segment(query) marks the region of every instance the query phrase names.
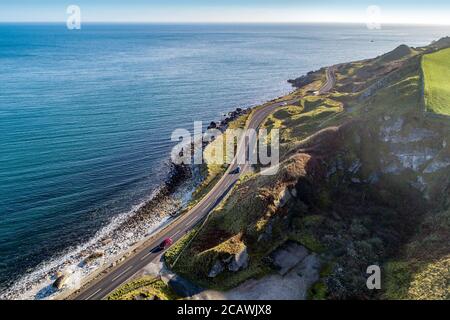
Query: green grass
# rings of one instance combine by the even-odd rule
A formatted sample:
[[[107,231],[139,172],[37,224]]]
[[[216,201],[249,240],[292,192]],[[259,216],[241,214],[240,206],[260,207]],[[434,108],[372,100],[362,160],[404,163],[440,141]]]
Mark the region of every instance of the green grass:
[[[255,175],[249,175],[240,183],[235,186],[234,192],[219,205],[211,215],[205,225],[189,246],[185,246],[192,237],[187,235],[166,253],[166,260],[169,266],[184,247],[184,250],[177,263],[173,268],[173,271],[191,281],[204,288],[209,288],[219,290],[228,290],[251,278],[258,278],[271,272],[270,267],[261,258],[267,255],[273,244],[278,243],[277,228],[273,226],[272,241],[264,245],[257,242],[257,237],[265,231],[261,226],[270,216],[273,212],[268,209],[265,201],[261,198],[260,193],[269,192],[261,190],[263,186],[267,187],[267,181],[274,177],[265,177],[261,180]],[[219,259],[223,260],[241,251],[244,245],[247,245],[249,256],[249,265],[247,269],[236,272],[225,271],[214,279],[207,276],[214,262]],[[241,237],[244,232],[247,238]],[[256,196],[254,190],[258,190]]]
[[[434,113],[444,115],[450,116],[450,49],[447,49],[423,56],[422,67],[424,76],[425,102],[427,110]]]
[[[409,242],[403,255],[402,259],[393,260],[386,264],[385,269],[385,299],[418,299],[422,300],[439,299],[446,300],[450,299],[450,255],[448,252],[448,245],[450,237],[450,210],[446,210],[438,213],[434,212],[428,213],[418,229],[418,235]]]
[[[107,300],[129,300],[140,299],[144,300],[148,299],[171,300],[175,300],[179,298],[173,290],[162,281],[156,278],[148,276],[143,277],[138,279],[130,282],[120,287],[108,296]]]
[[[343,106],[340,102],[327,98],[312,96],[307,96],[299,100],[299,105],[291,105],[282,107],[269,116],[263,125],[267,130],[280,129],[280,143],[300,141],[317,131],[318,128],[330,125],[330,121],[343,111]]]
[[[271,272],[261,259],[286,240],[290,235],[281,227],[282,223],[273,223],[271,229],[271,242],[256,244],[258,238],[266,231],[267,225],[275,211],[274,206],[267,206],[267,200],[278,195],[284,185],[278,186],[277,181],[285,175],[283,169],[277,176],[261,177],[256,174],[251,174],[242,179],[235,187],[229,198],[225,199],[221,204],[212,214],[209,220],[192,243],[185,248],[192,236],[188,235],[172,247],[166,255],[166,260],[170,266],[184,247],[185,249],[174,267],[174,271],[203,287],[224,290],[229,289],[250,278],[255,278]],[[296,126],[303,126],[312,122],[311,130],[330,116],[342,111],[342,104],[331,99],[315,97],[305,97],[298,104],[281,107],[271,115],[265,124],[266,128],[284,128],[286,132]],[[249,268],[236,273],[224,272],[213,279],[206,277],[216,259],[222,259],[239,252],[245,243],[249,249],[250,261]],[[312,251],[323,252],[325,248],[308,229],[303,232],[291,234],[290,238],[303,244]],[[305,218],[305,225],[309,226],[321,222],[321,216],[312,216]],[[218,138],[215,143],[222,143]],[[241,234],[246,234],[244,239]]]
[[[168,249],[164,255],[165,260],[168,265],[169,266],[173,266],[172,265],[175,261],[179,255],[183,253],[183,250],[190,241],[191,241],[198,231],[197,228],[195,228],[185,235],[173,245]]]
[[[309,158],[287,158],[295,146],[320,146],[320,142],[303,142],[323,128],[338,126],[350,119],[361,119],[369,133],[377,133],[381,123],[386,116],[392,118],[403,117],[412,128],[424,115],[420,71],[422,64],[421,57],[407,55],[404,65],[384,79],[382,86],[368,95],[362,95],[365,89],[382,75],[376,74],[370,79],[365,79],[364,75],[374,71],[369,68],[366,73],[360,72],[367,62],[355,63],[339,70],[338,79],[361,82],[362,86],[348,86],[344,90],[323,96],[301,95],[305,88],[292,93],[289,98],[298,97],[297,103],[280,107],[268,117],[263,126],[266,130],[280,129],[281,145],[281,160],[280,172],[274,176],[262,176],[255,172],[241,178],[229,195],[216,209],[188,247],[185,246],[195,233],[188,234],[166,253],[166,261],[170,264],[185,247],[173,271],[204,288],[228,290],[251,278],[257,278],[272,273],[270,253],[287,240],[295,241],[327,260],[320,273],[320,280],[311,287],[308,293],[309,299],[338,299],[352,297],[362,298],[417,299],[448,298],[448,267],[450,260],[448,253],[447,213],[423,226],[424,237],[412,238],[406,249],[399,241],[404,234],[411,238],[409,227],[402,215],[404,209],[397,209],[399,203],[403,206],[404,196],[391,181],[380,181],[385,187],[380,191],[374,187],[355,187],[342,181],[342,175],[336,175],[327,182],[315,184],[312,204],[309,208],[298,201],[290,200],[289,205],[281,208],[273,204],[287,184],[291,184],[308,172]],[[339,160],[349,164],[360,157],[365,165],[361,171],[371,172],[377,164],[371,155],[384,152],[383,145],[376,139],[363,147],[355,139],[368,139],[355,128],[356,134],[344,132],[345,148],[339,149]],[[248,268],[235,273],[226,270],[213,279],[207,275],[215,261],[224,260],[240,251],[245,244],[250,257]],[[383,264],[383,291],[368,295],[366,291],[360,291],[361,271],[375,260]],[[211,166],[205,176],[209,177],[201,190],[205,191],[221,177],[223,168],[215,168]],[[396,178],[399,186],[403,184],[403,177]],[[242,127],[246,119],[241,119],[237,126]],[[415,228],[420,224],[410,222]],[[365,205],[361,209],[361,198]]]
[[[384,290],[383,298],[389,300],[402,300],[408,298],[408,291],[413,277],[410,263],[403,261],[391,261],[385,264],[385,269],[386,275],[383,286]]]
[[[312,287],[308,289],[308,299],[311,300],[325,300],[327,297],[327,289],[328,291],[326,284],[322,281],[317,281]]]
[[[297,242],[305,247],[309,250],[313,252],[319,253],[323,253],[326,249],[319,240],[314,237],[310,232],[306,231],[303,231],[299,232],[293,232],[289,235],[289,239],[293,241]]]
[[[228,253],[232,253],[238,251],[236,248],[243,246],[241,242],[234,242],[230,240],[221,243],[215,247],[199,253],[195,248],[196,242],[186,248],[187,243],[195,233],[194,231],[187,235],[173,248],[166,253],[165,258],[169,266],[179,254],[184,249],[177,264],[173,267],[173,271],[198,285],[202,287],[223,291],[228,290],[237,286],[250,278],[259,278],[271,272],[270,268],[260,261],[253,261],[254,259],[250,257],[250,264],[248,268],[236,273],[225,271],[215,278],[208,278],[207,275],[212,264],[221,256]]]
[[[227,163],[231,162],[232,159],[227,159],[226,148],[226,139],[227,132],[222,135],[208,145],[204,152],[204,157],[205,163],[200,167],[203,180],[193,193],[191,200],[183,212],[186,212],[191,209],[207,194],[208,194],[211,190],[222,177],[228,167]],[[244,114],[228,124],[228,129],[234,129],[245,128],[248,119],[250,114]],[[223,160],[224,164],[217,163],[220,158],[215,153],[213,150],[221,148],[223,152]]]
[[[289,234],[289,239],[293,241],[297,242],[313,252],[320,253],[324,252],[326,249],[319,239],[315,236],[312,230],[319,228],[324,222],[325,218],[320,215],[312,215],[299,218],[295,218],[293,221],[293,225],[296,230]]]
[[[383,298],[393,300],[446,300],[450,299],[450,286],[449,282],[450,278],[449,270],[450,266],[450,255],[431,262],[425,262],[421,260],[413,259],[409,261],[391,261],[385,265],[386,278],[384,283],[385,291]]]

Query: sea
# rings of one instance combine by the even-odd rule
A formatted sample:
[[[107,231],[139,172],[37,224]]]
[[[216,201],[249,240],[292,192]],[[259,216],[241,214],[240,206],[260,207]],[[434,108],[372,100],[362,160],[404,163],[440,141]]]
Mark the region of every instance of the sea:
[[[372,29],[360,24],[82,24],[81,30],[68,30],[64,23],[15,24],[3,22],[0,26],[0,292],[3,297],[35,299],[52,295],[43,290],[51,281],[50,271],[65,267],[80,261],[66,261],[73,251],[87,248],[102,231],[114,229],[116,220],[132,216],[136,209],[151,198],[168,176],[170,151],[175,142],[171,141],[171,133],[178,128],[193,130],[195,120],[205,124],[222,119],[227,112],[240,108],[250,107],[292,91],[287,81],[319,68],[339,63],[375,57],[402,45],[423,46],[450,34],[450,27],[432,26],[382,25],[380,29]],[[152,228],[163,222],[158,220]]]

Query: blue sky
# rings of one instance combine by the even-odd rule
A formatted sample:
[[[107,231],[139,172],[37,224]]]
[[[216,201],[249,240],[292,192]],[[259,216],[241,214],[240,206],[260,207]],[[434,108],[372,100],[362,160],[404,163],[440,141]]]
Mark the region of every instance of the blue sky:
[[[81,8],[82,22],[89,22],[95,21],[104,22],[254,22],[367,22],[367,8],[371,5],[375,5],[381,8],[380,23],[399,23],[450,24],[450,0],[431,0],[427,1],[411,0],[344,0],[340,1],[334,0],[309,1],[303,0],[126,0],[29,0],[0,0],[0,21],[65,21],[67,17],[66,8],[70,5],[77,5]]]

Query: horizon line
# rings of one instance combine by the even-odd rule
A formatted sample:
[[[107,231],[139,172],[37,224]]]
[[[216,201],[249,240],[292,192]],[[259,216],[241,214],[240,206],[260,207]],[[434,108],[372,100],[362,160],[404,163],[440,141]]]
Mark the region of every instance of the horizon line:
[[[304,24],[331,24],[354,25],[365,25],[368,23],[364,21],[352,21],[348,22],[340,21],[272,21],[268,22],[260,21],[144,21],[124,21],[90,20],[81,22],[84,24],[170,24],[174,25],[179,24],[212,24],[210,25],[219,24],[254,24],[265,25],[276,24],[280,25],[295,24],[299,25]],[[450,26],[450,23],[439,23],[417,22],[382,22],[381,25],[392,25],[415,26]],[[19,23],[28,24],[65,24],[67,20],[33,21],[24,20],[22,21],[0,21],[0,24],[21,24]]]

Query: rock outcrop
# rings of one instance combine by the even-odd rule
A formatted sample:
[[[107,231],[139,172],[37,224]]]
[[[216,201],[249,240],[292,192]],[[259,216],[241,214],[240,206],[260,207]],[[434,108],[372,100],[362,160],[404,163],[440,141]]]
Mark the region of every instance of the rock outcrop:
[[[249,257],[246,246],[241,251],[234,255],[229,265],[228,266],[228,270],[234,272],[247,268],[249,260]]]
[[[66,285],[69,278],[69,275],[65,273],[59,273],[55,276],[57,276],[56,280],[53,282],[52,286],[57,289],[60,290]]]
[[[322,70],[308,72],[307,74],[295,79],[292,79],[288,80],[288,84],[289,82],[293,87],[300,88],[306,86],[319,79],[319,73],[325,69],[320,69]]]
[[[210,271],[208,275],[208,277],[213,278],[217,276],[225,270],[224,264],[219,260],[217,260],[214,264]]]

